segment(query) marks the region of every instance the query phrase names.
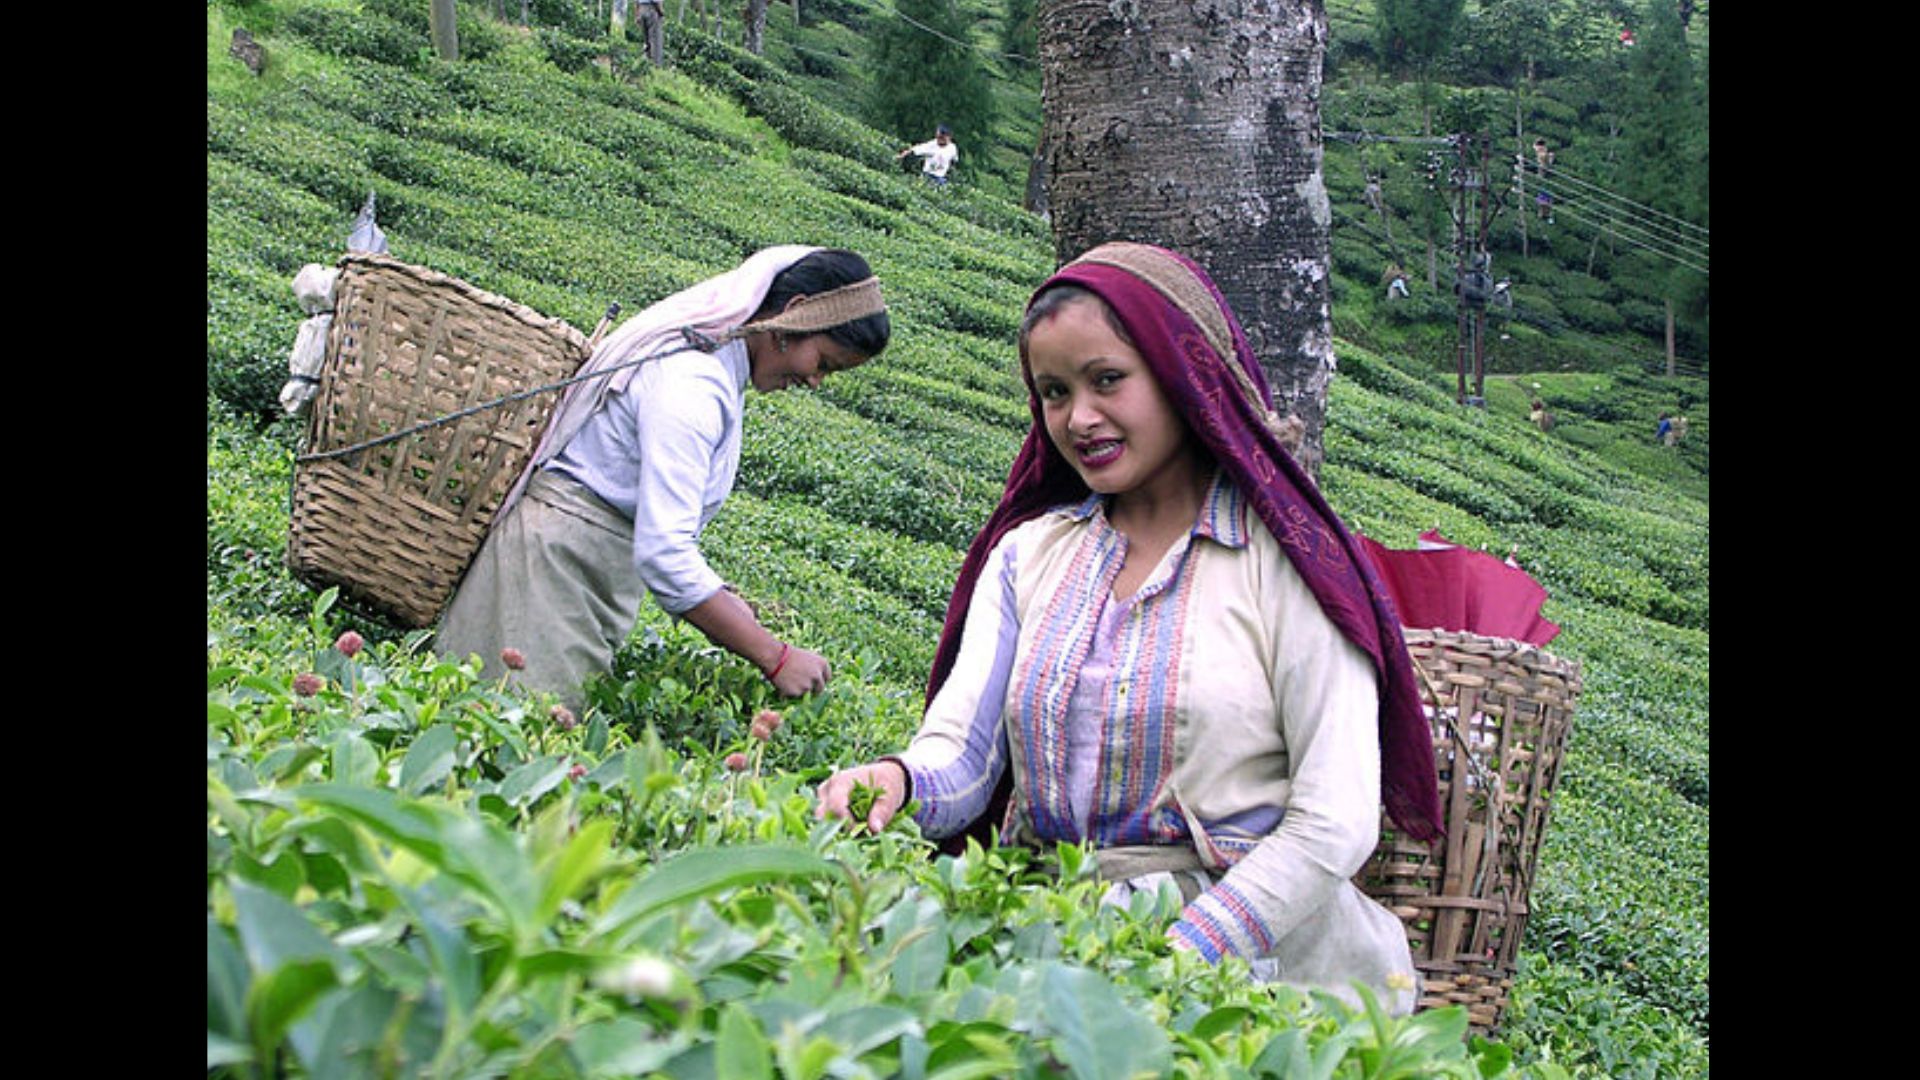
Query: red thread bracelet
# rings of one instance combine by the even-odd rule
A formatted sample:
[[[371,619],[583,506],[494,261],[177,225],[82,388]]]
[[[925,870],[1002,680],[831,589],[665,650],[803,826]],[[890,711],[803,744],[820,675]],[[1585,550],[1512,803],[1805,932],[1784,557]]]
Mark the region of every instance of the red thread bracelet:
[[[765,675],[769,682],[773,681],[782,669],[789,658],[791,650],[790,645],[783,642],[782,649],[779,659],[772,669]]]

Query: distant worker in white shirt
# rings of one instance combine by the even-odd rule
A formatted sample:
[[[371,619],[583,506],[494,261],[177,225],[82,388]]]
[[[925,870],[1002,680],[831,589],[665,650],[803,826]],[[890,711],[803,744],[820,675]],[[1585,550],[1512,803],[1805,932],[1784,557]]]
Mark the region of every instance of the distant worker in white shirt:
[[[945,187],[948,182],[948,173],[959,152],[957,145],[953,142],[950,128],[945,124],[938,124],[934,139],[900,151],[896,158],[903,159],[910,155],[918,155],[925,159],[922,165],[922,176],[930,183],[937,187]]]

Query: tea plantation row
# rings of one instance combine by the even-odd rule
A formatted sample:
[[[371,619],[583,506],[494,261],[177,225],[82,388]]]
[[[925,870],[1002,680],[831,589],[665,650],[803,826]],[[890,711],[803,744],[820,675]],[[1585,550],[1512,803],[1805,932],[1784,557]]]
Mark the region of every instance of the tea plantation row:
[[[994,502],[1028,415],[1010,344],[1022,303],[1052,263],[1044,227],[1006,204],[937,194],[860,155],[883,139],[755,86],[780,80],[745,54],[708,40],[637,84],[553,70],[536,39],[505,28],[485,59],[450,66],[339,43],[321,29],[349,16],[368,27],[388,4],[258,5],[309,14],[266,42],[285,68],[253,83],[217,77],[232,8],[209,6],[209,1060],[330,1075],[397,1063],[444,1072],[717,1074],[725,1063],[773,1062],[782,1075],[1108,1075],[1109,1053],[1172,1075],[1277,1074],[1294,1058],[1381,1076],[1527,1071],[1677,1076],[1704,1072],[1707,1040],[1706,506],[1661,480],[1531,430],[1514,414],[1457,410],[1446,381],[1415,361],[1345,343],[1330,405],[1326,494],[1356,528],[1397,547],[1434,525],[1458,541],[1517,554],[1555,596],[1546,613],[1566,628],[1553,650],[1586,663],[1587,686],[1540,876],[1505,1045],[1468,1051],[1443,1013],[1396,1025],[1248,986],[1229,971],[1178,970],[1142,912],[1095,914],[1085,883],[1047,881],[1011,851],[936,863],[907,829],[874,840],[816,828],[805,791],[829,766],[897,746],[910,730],[960,551]],[[634,308],[768,243],[819,242],[861,250],[884,278],[897,334],[885,358],[814,391],[750,396],[742,486],[703,541],[713,561],[777,629],[824,650],[839,674],[829,693],[793,707],[774,741],[755,745],[746,723],[771,697],[755,673],[650,608],[584,722],[562,730],[539,701],[431,657],[420,640],[318,600],[282,570],[293,424],[269,421],[299,315],[287,284],[301,264],[332,260],[369,189],[396,254],[589,327],[610,299]],[[350,658],[331,643],[350,628],[373,642]],[[727,754],[760,754],[747,774],[723,769]]]

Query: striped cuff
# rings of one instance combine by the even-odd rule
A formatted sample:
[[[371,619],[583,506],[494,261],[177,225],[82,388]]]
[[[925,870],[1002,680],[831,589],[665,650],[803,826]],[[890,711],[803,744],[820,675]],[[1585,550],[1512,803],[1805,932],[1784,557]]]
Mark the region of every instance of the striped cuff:
[[[1185,906],[1179,919],[1169,927],[1169,934],[1179,938],[1214,963],[1229,952],[1250,961],[1271,951],[1272,940],[1264,923],[1241,892],[1224,880]]]

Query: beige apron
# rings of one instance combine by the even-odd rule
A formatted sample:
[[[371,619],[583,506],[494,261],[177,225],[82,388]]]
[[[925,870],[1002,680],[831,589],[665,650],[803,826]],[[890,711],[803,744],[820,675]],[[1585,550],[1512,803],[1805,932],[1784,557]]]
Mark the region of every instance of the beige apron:
[[[577,482],[546,470],[533,474],[519,503],[493,527],[443,617],[434,649],[445,657],[460,659],[475,653],[483,660],[482,677],[490,681],[509,673],[499,657],[503,648],[517,649],[525,658],[525,668],[511,673],[515,684],[554,694],[576,714],[584,708],[583,683],[591,676],[609,671],[614,653],[632,631],[646,590],[633,570],[633,522]]]

